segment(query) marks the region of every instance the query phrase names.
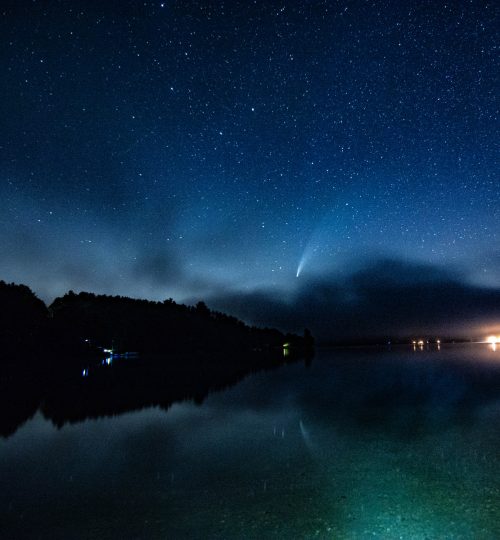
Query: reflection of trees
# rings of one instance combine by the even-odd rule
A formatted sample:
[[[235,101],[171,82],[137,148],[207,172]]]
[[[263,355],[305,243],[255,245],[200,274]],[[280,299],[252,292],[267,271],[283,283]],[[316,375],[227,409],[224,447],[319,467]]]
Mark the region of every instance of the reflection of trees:
[[[193,400],[200,405],[208,394],[232,386],[251,373],[264,369],[273,369],[283,364],[281,353],[275,352],[220,355],[216,354],[185,355],[115,359],[110,366],[94,360],[88,367],[88,376],[83,377],[80,370],[68,371],[64,369],[60,372],[42,368],[36,376],[18,373],[7,381],[0,381],[0,435],[5,437],[12,434],[40,408],[45,417],[58,426],[91,418],[115,415],[154,406],[168,409],[174,402]]]
[[[283,362],[283,343],[292,347],[292,358],[299,352],[312,347],[312,337],[306,332],[304,338],[270,329],[251,327],[231,316],[210,310],[203,301],[192,307],[178,304],[171,299],[160,302],[70,292],[54,301],[48,309],[26,286],[0,282],[0,344],[2,351],[0,386],[0,435],[8,435],[35,412],[43,401],[43,412],[57,424],[156,405],[168,408],[172,402],[191,398],[201,402],[209,391],[232,384],[252,371],[278,365]],[[139,351],[140,359],[123,359],[111,366],[102,366],[103,348],[112,348],[116,351]],[[82,367],[88,376],[82,378]]]

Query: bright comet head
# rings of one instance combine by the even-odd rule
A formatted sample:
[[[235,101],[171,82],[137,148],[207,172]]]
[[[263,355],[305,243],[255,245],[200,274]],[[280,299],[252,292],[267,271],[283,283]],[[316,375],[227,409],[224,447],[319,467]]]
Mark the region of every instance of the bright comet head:
[[[299,277],[303,268],[305,262],[304,257],[303,257],[299,263],[296,274],[297,279]]]

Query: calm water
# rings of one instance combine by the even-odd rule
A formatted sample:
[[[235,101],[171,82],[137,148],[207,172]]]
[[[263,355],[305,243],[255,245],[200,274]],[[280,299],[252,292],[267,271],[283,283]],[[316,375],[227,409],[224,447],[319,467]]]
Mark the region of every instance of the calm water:
[[[210,395],[201,406],[188,401],[174,404],[166,411],[157,407],[65,425],[59,430],[39,412],[9,437],[0,439],[0,538],[86,539],[279,538],[430,538],[499,539],[500,535],[500,351],[494,351],[482,344],[415,352],[404,348],[387,351],[353,350],[320,351],[309,367],[300,362],[249,376],[234,387]]]

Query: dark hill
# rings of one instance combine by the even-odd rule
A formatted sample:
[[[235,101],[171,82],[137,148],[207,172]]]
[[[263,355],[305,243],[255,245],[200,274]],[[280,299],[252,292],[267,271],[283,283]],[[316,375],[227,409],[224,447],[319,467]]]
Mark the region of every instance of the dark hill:
[[[233,317],[217,312],[210,311],[204,303],[200,302],[194,307],[178,304],[170,299],[163,302],[155,302],[116,296],[95,295],[91,293],[76,294],[70,292],[64,296],[56,299],[49,309],[59,333],[75,340],[85,339],[95,344],[123,351],[137,351],[143,353],[156,353],[188,351],[199,352],[267,350],[273,348],[281,348],[285,342],[290,341],[297,345],[302,344],[302,339],[297,336],[285,335],[277,330],[251,327]]]
[[[0,355],[8,358],[22,351],[22,355],[38,352],[44,348],[47,329],[49,321],[47,307],[26,285],[9,284],[0,280]]]
[[[49,308],[25,285],[7,284],[0,280],[0,344],[4,356],[12,357],[31,353],[46,354],[51,356],[80,357],[107,347],[119,352],[132,351],[150,355],[221,353],[226,352],[250,353],[282,351],[284,343],[289,343],[291,348],[302,349],[312,346],[312,340],[307,332],[305,338],[271,329],[249,326],[234,317],[211,310],[202,302],[193,307],[179,304],[170,299],[158,302],[82,292],[77,295],[71,291],[55,300]]]

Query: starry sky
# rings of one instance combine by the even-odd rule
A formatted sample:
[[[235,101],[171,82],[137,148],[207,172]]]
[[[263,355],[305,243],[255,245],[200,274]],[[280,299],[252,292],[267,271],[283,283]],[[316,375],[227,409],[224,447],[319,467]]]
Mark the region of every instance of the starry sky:
[[[468,334],[474,329],[500,329],[500,181],[498,175],[498,8],[490,1],[216,1],[14,0],[0,5],[0,279],[25,283],[47,302],[70,289],[191,303],[200,300],[252,322],[294,330],[307,326],[324,338],[440,330]]]

